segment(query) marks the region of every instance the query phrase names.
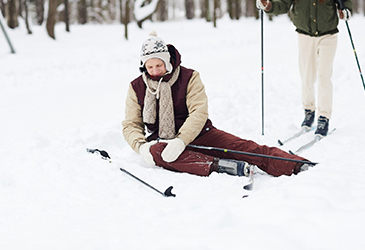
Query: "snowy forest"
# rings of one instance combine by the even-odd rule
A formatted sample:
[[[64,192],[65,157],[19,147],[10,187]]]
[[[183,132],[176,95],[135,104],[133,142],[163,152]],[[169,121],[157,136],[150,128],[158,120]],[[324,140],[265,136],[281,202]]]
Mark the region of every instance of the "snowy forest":
[[[154,21],[166,21],[186,18],[187,19],[201,18],[213,23],[215,28],[217,25],[217,21],[227,13],[232,20],[237,20],[244,17],[260,17],[255,5],[255,0],[0,0],[0,6],[2,15],[6,18],[8,27],[14,29],[18,27],[20,22],[25,22],[29,34],[33,33],[29,22],[36,25],[42,25],[45,21],[48,35],[54,39],[56,39],[54,28],[55,24],[59,22],[65,22],[66,31],[70,32],[70,25],[91,23],[108,24],[118,22],[125,26],[125,36],[128,40],[128,23],[135,23],[141,28],[144,21],[148,19]],[[364,0],[353,0],[354,8],[353,13],[365,13],[365,7]]]
[[[254,0],[26,0],[0,0],[0,132],[0,250],[194,250],[243,250],[361,250],[365,249],[365,150],[365,88],[360,68],[365,69],[364,0],[354,0],[354,13],[349,21],[338,20],[338,43],[333,68],[333,114],[329,124],[330,135],[300,153],[302,157],[319,164],[297,175],[274,177],[255,167],[253,189],[243,189],[251,179],[214,172],[208,177],[171,171],[145,163],[142,157],[129,146],[122,134],[122,122],[125,116],[126,98],[131,81],[140,76],[141,46],[153,30],[167,43],[174,45],[181,55],[182,66],[196,70],[204,84],[209,106],[209,118],[217,128],[259,144],[294,152],[315,137],[314,130],[280,146],[278,140],[284,141],[299,131],[304,117],[301,100],[301,81],[298,63],[298,35],[289,14],[271,16],[257,12]],[[168,188],[177,197],[165,197],[123,172],[121,167],[162,192]],[[90,153],[89,149],[106,150],[112,161],[103,160],[99,155]],[[10,38],[15,51],[11,54],[4,33]]]

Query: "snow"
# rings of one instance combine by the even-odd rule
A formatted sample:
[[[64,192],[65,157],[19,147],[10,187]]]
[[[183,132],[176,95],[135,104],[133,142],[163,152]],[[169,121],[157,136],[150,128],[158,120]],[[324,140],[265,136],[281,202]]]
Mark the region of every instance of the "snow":
[[[310,170],[295,176],[272,177],[261,173],[256,174],[254,190],[250,192],[242,189],[248,178],[214,173],[207,178],[150,167],[126,144],[121,133],[121,122],[124,117],[124,104],[128,83],[139,75],[139,47],[153,29],[167,42],[173,44],[181,51],[183,65],[200,71],[209,99],[210,117],[216,127],[262,144],[276,146],[278,138],[283,139],[298,130],[303,117],[300,101],[300,83],[297,62],[297,38],[288,16],[279,16],[271,22],[265,16],[264,27],[265,125],[264,136],[261,130],[261,89],[260,20],[246,19],[231,21],[226,18],[218,21],[218,28],[202,20],[155,23],[145,21],[143,31],[134,24],[129,25],[129,41],[124,40],[124,27],[120,25],[73,25],[69,34],[62,23],[56,26],[56,41],[49,38],[44,27],[32,26],[33,35],[27,35],[25,27],[7,31],[17,53],[12,55],[4,37],[0,33],[0,236],[0,248],[8,250],[29,249],[176,249],[332,249],[364,249],[365,211],[364,125],[365,117],[365,94],[345,24],[340,22],[339,44],[334,67],[334,113],[329,125],[337,131],[301,155],[320,164]],[[349,23],[360,63],[365,68],[365,35],[363,31],[364,17],[355,14]],[[172,186],[176,197],[163,197],[119,170],[120,166],[162,191]],[[112,163],[102,160],[100,156],[87,153],[86,148],[105,149],[112,156]],[[283,147],[284,150],[295,149],[313,136],[309,134]],[[250,197],[241,199],[247,193]]]

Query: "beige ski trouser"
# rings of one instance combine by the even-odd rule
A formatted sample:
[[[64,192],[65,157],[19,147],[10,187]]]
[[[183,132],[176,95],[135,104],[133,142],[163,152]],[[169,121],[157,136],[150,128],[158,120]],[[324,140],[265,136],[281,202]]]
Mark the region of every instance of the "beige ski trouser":
[[[333,63],[336,51],[338,38],[337,34],[331,34],[318,37],[313,37],[298,33],[299,58],[299,69],[302,82],[302,99],[303,109],[316,110],[315,91],[314,86],[318,75],[318,109],[317,116],[323,116],[330,119],[332,114],[333,91],[333,87],[331,79],[333,70]]]

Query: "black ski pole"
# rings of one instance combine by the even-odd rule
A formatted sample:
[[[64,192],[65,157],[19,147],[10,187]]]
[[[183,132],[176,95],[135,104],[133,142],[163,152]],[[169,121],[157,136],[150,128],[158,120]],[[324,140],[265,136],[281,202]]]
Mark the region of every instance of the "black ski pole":
[[[159,193],[165,197],[171,197],[169,196],[175,197],[176,195],[171,192],[173,186],[168,187],[163,193],[152,186],[139,178],[132,174],[126,170],[122,168],[120,168],[121,171],[127,174],[140,182],[150,188]],[[107,160],[111,163],[111,159],[109,155],[106,151],[97,149],[91,149],[87,148],[87,152],[92,153],[98,153],[100,154],[102,159]]]
[[[351,33],[347,20],[345,21],[348,32],[352,46],[354,53],[358,68],[362,82],[365,91],[365,85],[362,73],[359,62],[356,51],[352,37]],[[346,8],[342,1],[343,0],[337,0],[338,2],[338,8],[343,11]]]
[[[4,27],[1,20],[1,16],[0,18],[0,25],[6,39],[10,47],[11,51],[11,53],[15,53],[15,51],[8,36]]]
[[[215,147],[211,147],[194,145],[189,144],[188,147],[189,147],[206,150],[213,150],[228,153],[242,154],[244,155],[255,156],[260,157],[273,159],[287,161],[296,162],[306,164],[314,165],[319,164],[310,161],[306,161],[293,159],[281,157],[265,155],[261,154],[252,153],[243,151],[239,151],[227,149],[219,148]]]
[[[262,100],[262,135],[264,135],[264,52],[263,35],[264,35],[263,28],[263,11],[261,8],[261,86],[262,94],[261,98]]]
[[[139,178],[132,174],[126,170],[122,168],[120,168],[121,171],[131,176],[132,177],[145,185],[150,188],[157,192],[166,197],[172,196],[175,197],[176,195],[171,192],[171,191],[173,187],[171,186],[166,189],[164,193],[163,193],[155,188],[149,184],[145,182]]]

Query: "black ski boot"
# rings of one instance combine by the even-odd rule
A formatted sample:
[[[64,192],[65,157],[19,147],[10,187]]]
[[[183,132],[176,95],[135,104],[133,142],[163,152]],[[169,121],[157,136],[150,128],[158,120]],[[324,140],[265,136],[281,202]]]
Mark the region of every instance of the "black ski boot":
[[[329,119],[323,116],[320,116],[318,119],[317,130],[316,128],[315,134],[320,136],[323,137],[327,136],[329,125]]]
[[[312,125],[314,121],[315,115],[315,111],[310,111],[312,110],[305,109],[305,118],[301,125],[303,127],[310,128]]]
[[[232,175],[240,176],[244,176],[248,177],[250,173],[250,166],[247,162],[243,161],[234,160],[228,159],[219,159],[218,163],[218,167],[217,172],[220,173],[226,173]]]

